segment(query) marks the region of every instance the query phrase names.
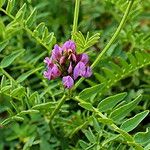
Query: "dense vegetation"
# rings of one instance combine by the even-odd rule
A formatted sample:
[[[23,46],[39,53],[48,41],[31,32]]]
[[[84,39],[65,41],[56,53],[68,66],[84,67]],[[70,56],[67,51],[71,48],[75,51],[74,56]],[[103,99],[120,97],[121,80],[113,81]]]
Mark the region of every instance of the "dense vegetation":
[[[1,82],[0,87],[0,150],[64,150],[134,150],[150,150],[150,116],[149,112],[150,106],[150,22],[150,0],[70,0],[0,0],[0,78]],[[90,78],[79,78],[71,90],[64,89],[60,78],[53,80],[48,80],[43,77],[43,73],[45,69],[44,58],[50,55],[55,43],[60,45],[71,38],[76,44],[78,53],[88,53],[93,74]]]

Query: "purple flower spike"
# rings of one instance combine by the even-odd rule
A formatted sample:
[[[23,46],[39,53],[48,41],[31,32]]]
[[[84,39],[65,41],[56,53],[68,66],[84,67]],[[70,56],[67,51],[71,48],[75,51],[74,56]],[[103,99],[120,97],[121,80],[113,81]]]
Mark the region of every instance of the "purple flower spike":
[[[86,67],[84,63],[82,62],[80,62],[75,66],[73,74],[75,80],[80,76],[84,76],[86,71]]]
[[[70,76],[66,76],[62,78],[62,80],[64,87],[69,89],[72,88],[73,84],[74,86],[74,81]]]
[[[54,49],[52,51],[52,56],[53,60],[58,61],[62,56],[62,48],[60,47],[56,44],[54,47]]]
[[[84,77],[86,78],[91,76],[92,75],[92,71],[89,65],[89,59],[88,55],[84,53],[80,54],[77,54],[76,49],[76,43],[71,40],[67,40],[61,47],[56,44],[54,47],[54,48],[50,57],[46,57],[44,60],[44,61],[47,66],[46,65],[47,70],[44,73],[44,77],[48,79],[48,80],[52,80],[58,77],[61,77],[64,87],[70,89],[74,84],[75,80],[79,77]]]
[[[83,76],[83,77],[87,77],[86,78],[91,76],[92,75],[92,71],[90,67],[88,66],[87,68],[86,66],[86,70],[84,75]]]
[[[70,54],[70,52],[75,53],[76,47],[75,43],[71,40],[67,41],[66,41],[63,46],[62,49],[65,51],[69,52]]]
[[[81,57],[80,61],[84,63],[86,65],[88,63],[89,59],[87,54],[83,53],[82,55],[81,53]]]

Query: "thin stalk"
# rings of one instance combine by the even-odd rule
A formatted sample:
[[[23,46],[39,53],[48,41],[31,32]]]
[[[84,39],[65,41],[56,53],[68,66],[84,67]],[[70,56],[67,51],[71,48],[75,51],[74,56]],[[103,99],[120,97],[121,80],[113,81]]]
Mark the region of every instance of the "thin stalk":
[[[49,126],[51,122],[54,117],[59,111],[59,110],[64,103],[67,97],[66,96],[65,94],[61,99],[60,101],[54,110],[51,114],[49,120]]]
[[[115,41],[124,25],[126,21],[130,11],[133,4],[134,0],[129,0],[127,8],[124,15],[123,16],[123,17],[118,27],[110,40],[99,55],[98,56],[91,66],[92,69],[94,69],[98,64],[101,59],[101,58],[110,47]],[[84,78],[81,78],[75,85],[74,89],[75,89],[83,82]]]
[[[76,0],[75,4],[74,19],[73,24],[72,35],[77,32],[78,18],[79,14],[80,0]],[[64,103],[67,97],[68,96],[64,95],[57,106],[56,107],[55,109],[50,116],[49,120],[49,124],[50,124],[55,115],[59,112],[59,110]],[[69,96],[71,94],[69,90]]]
[[[76,0],[75,5],[74,16],[73,27],[72,31],[72,35],[77,32],[78,18],[79,14],[80,0]]]
[[[103,50],[96,59],[91,66],[92,68],[93,69],[99,62],[101,58],[104,54],[110,47],[114,42],[119,34],[121,30],[122,29],[124,24],[125,24],[126,21],[130,11],[133,4],[134,0],[129,0],[127,8],[123,17],[117,29],[112,37],[108,43]]]

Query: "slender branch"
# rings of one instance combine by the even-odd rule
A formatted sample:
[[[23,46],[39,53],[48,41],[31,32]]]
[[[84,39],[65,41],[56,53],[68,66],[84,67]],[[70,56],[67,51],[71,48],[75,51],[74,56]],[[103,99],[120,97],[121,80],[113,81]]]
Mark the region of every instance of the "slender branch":
[[[74,16],[73,27],[72,31],[72,35],[77,32],[78,18],[79,14],[80,0],[76,0],[75,7]]]
[[[98,64],[101,59],[101,58],[110,47],[115,41],[124,25],[126,21],[130,11],[133,4],[134,0],[129,0],[127,8],[123,17],[117,29],[108,43],[104,48],[100,54],[98,56],[91,66],[92,69],[94,69]],[[81,78],[75,85],[74,89],[75,89],[83,82],[84,78]]]
[[[80,0],[76,0],[75,7],[74,16],[73,27],[72,31],[72,35],[77,32],[77,28],[78,20],[79,12]],[[64,95],[57,106],[56,107],[55,109],[50,116],[49,121],[49,125],[51,125],[51,122],[54,117],[59,111],[59,110],[64,103],[67,97],[68,96]]]
[[[127,8],[123,17],[116,31],[108,43],[103,50],[96,59],[91,66],[93,68],[98,64],[101,58],[104,54],[110,47],[115,41],[120,32],[123,27],[123,26],[125,23],[127,19],[129,13],[131,9],[132,5],[134,1],[133,0],[129,0]]]
[[[54,117],[59,111],[59,110],[64,103],[67,97],[65,94],[61,99],[60,101],[54,110],[51,114],[49,120],[49,126],[51,122]]]

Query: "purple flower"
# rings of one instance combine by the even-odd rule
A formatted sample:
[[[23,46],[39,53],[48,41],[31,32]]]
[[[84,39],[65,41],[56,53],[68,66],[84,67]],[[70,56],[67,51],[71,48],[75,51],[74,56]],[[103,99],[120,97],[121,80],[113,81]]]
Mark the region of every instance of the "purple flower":
[[[72,76],[64,76],[62,79],[62,80],[64,87],[69,89],[72,88],[73,84],[74,86],[74,80],[70,77]]]
[[[89,61],[88,55],[84,53],[80,55],[80,61],[84,63],[86,65]]]
[[[60,47],[56,44],[54,47],[54,49],[52,51],[52,59],[56,61],[59,61],[62,56],[62,48]]]
[[[87,77],[86,78],[91,76],[92,75],[92,71],[90,67],[88,65],[86,68],[85,75],[84,73],[83,77]]]
[[[51,58],[47,57],[44,59],[44,63],[47,64],[47,67],[53,67],[54,64],[53,63]]]
[[[90,67],[89,66],[89,60],[88,55],[84,53],[80,54],[77,54],[76,49],[76,44],[71,40],[69,40],[64,43],[62,47],[58,46],[57,44],[55,45],[53,50],[52,51],[51,57],[46,57],[44,60],[45,64],[47,65],[47,69],[44,73],[44,77],[50,80],[54,79],[61,76],[64,87],[70,89],[74,84],[74,80],[75,80],[79,77],[89,77],[92,75],[92,71]]]
[[[84,76],[84,75],[86,71],[86,67],[84,63],[82,62],[80,62],[75,66],[73,74],[75,80],[80,76]]]
[[[63,44],[62,49],[70,54],[71,53],[75,53],[76,49],[76,47],[75,43],[71,40],[70,40],[68,41],[67,41]]]
[[[55,65],[51,68],[49,67],[47,71],[44,72],[44,77],[50,80],[54,79],[60,76],[61,74],[61,72],[58,68],[56,64],[53,64]]]

